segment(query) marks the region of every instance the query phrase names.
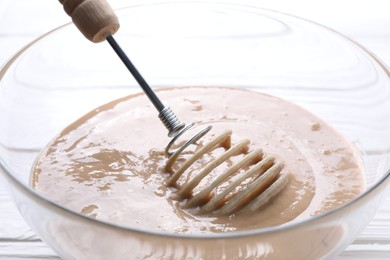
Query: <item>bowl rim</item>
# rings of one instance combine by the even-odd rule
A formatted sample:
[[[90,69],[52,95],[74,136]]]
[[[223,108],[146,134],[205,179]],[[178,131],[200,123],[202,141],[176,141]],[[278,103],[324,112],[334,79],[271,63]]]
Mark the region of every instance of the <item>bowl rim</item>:
[[[0,174],[5,172],[5,177],[12,181],[21,192],[31,195],[31,199],[38,201],[39,204],[46,204],[57,209],[74,215],[92,223],[104,227],[118,229],[122,231],[166,238],[193,239],[231,239],[269,234],[293,229],[306,225],[313,224],[331,215],[333,215],[354,205],[376,191],[379,186],[385,185],[386,180],[390,178],[390,168],[372,185],[356,197],[324,213],[297,221],[290,222],[280,225],[239,231],[216,233],[192,233],[190,234],[156,230],[149,230],[142,228],[124,226],[111,222],[94,218],[76,211],[68,207],[55,202],[49,198],[37,192],[31,187],[26,185],[13,174],[11,170],[4,161],[0,157]],[[208,4],[227,5],[235,7],[241,7],[252,8],[264,12],[281,15],[296,19],[316,26],[331,32],[354,45],[363,52],[365,53],[377,63],[390,78],[390,69],[378,57],[362,45],[348,37],[328,27],[305,18],[282,12],[247,4],[241,4],[237,1],[234,2],[230,1],[226,2],[222,1],[203,1],[199,0],[195,1],[187,0],[178,2],[166,0],[161,1],[145,0],[141,3],[126,3],[127,7],[116,8],[115,11],[119,11],[137,7],[143,7],[153,5],[162,5],[171,4],[175,5],[190,4]],[[8,70],[20,56],[36,43],[42,40],[65,27],[72,25],[72,22],[68,22],[49,31],[29,43],[22,48],[0,67],[0,82]]]

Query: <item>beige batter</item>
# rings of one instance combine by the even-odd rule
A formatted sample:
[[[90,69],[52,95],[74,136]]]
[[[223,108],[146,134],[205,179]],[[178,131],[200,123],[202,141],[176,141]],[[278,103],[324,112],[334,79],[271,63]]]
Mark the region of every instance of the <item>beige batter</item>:
[[[196,209],[183,209],[178,201],[171,198],[176,189],[164,185],[170,174],[163,170],[167,158],[164,153],[164,149],[170,139],[167,135],[167,131],[157,117],[157,111],[142,93],[118,100],[103,106],[86,115],[68,127],[43,150],[32,171],[32,186],[38,191],[49,196],[53,200],[90,216],[122,225],[144,229],[154,229],[172,232],[196,233],[222,232],[251,229],[283,224],[287,222],[299,220],[325,212],[355,197],[365,189],[363,172],[360,160],[354,147],[331,127],[312,114],[295,105],[280,99],[252,91],[227,88],[194,87],[192,88],[176,88],[157,91],[158,95],[177,115],[184,122],[195,122],[200,126],[212,123],[213,129],[201,141],[205,141],[227,129],[232,130],[232,144],[244,139],[251,139],[250,149],[262,148],[265,153],[274,156],[285,164],[281,174],[288,174],[289,180],[285,188],[258,211],[251,213],[245,213],[223,216],[197,214]],[[216,175],[238,158],[233,158],[212,173]],[[202,160],[194,166],[195,170],[202,167]],[[217,155],[217,151],[208,155],[211,159]]]

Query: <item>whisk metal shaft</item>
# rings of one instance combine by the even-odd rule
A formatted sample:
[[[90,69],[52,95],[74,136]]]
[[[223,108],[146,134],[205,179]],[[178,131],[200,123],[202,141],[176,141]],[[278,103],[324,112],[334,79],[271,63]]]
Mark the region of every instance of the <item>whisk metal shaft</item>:
[[[154,92],[150,87],[146,81],[139,72],[133,64],[119,45],[116,41],[113,36],[109,35],[106,39],[118,56],[142,88],[145,93],[156,108],[160,113],[165,107],[163,104]]]
[[[116,41],[112,35],[108,35],[106,39],[121,60],[128,69],[155,107],[158,110],[160,119],[168,130],[169,131],[168,136],[172,137],[186,125],[180,121],[174,113],[170,108],[165,106],[150,87],[146,81],[139,72]]]

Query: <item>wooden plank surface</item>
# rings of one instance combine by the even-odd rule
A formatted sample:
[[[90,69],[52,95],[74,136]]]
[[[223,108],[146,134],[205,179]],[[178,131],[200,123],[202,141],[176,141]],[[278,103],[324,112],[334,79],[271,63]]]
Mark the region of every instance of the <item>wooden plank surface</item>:
[[[390,18],[387,0],[337,0],[319,1],[299,0],[293,1],[283,0],[267,1],[259,0],[257,1],[245,1],[250,4],[294,14],[321,23],[338,31],[357,41],[370,50],[386,63],[390,65]],[[36,37],[70,20],[63,12],[58,2],[54,0],[0,0],[0,66],[7,60],[19,49]],[[6,193],[4,187],[0,185],[0,259],[59,259],[57,255],[41,241],[37,235],[29,228],[20,215],[12,201]],[[390,259],[390,197],[383,202],[375,217],[362,233],[337,259]],[[110,3],[115,7],[125,6],[128,0],[111,0]]]

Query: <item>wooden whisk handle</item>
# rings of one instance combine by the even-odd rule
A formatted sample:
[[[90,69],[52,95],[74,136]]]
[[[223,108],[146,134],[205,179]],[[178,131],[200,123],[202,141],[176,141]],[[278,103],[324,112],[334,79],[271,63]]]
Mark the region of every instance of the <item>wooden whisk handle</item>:
[[[72,19],[77,28],[81,31],[86,38],[95,43],[104,41],[108,35],[113,35],[119,28],[119,22],[117,17],[111,7],[106,0],[59,0],[63,7],[65,11]]]

